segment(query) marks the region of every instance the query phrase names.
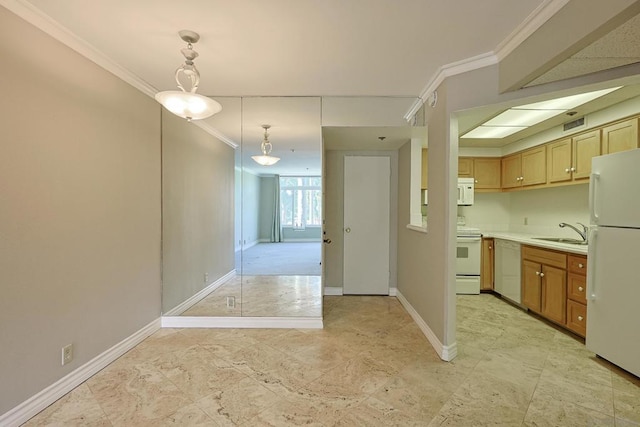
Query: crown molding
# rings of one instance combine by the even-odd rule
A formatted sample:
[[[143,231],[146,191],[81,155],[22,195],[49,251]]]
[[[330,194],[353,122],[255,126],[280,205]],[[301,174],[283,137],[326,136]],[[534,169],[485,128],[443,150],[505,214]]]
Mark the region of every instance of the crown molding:
[[[41,11],[26,0],[0,0],[0,5],[11,11],[18,16],[99,66],[119,78],[153,99],[158,90],[130,71],[120,65],[96,48]],[[211,135],[235,149],[239,147],[237,143],[210,125],[199,121],[192,122]]]
[[[83,56],[126,82],[137,89],[149,96],[153,98],[158,91],[153,87],[128,70],[121,66],[90,44],[85,41],[62,25],[28,2],[24,0],[0,0],[0,4],[9,10],[47,34]]]
[[[546,0],[531,13],[517,28],[494,49],[495,54],[499,61],[506,57],[553,16],[567,4],[570,0]]]
[[[238,149],[240,145],[209,124],[201,120],[196,121],[192,121],[191,123],[199,127],[206,132],[228,145],[234,149]]]
[[[453,76],[485,67],[496,64],[499,61],[493,52],[489,52],[439,67],[438,70],[421,92],[417,101],[413,104],[411,108],[404,116],[405,120],[410,121],[413,116],[427,100],[431,93],[437,89],[447,77]]]
[[[416,113],[427,100],[430,94],[437,89],[440,84],[448,77],[482,68],[496,64],[519,46],[525,40],[538,29],[569,2],[569,0],[546,0],[537,8],[506,38],[492,51],[473,57],[439,67],[435,74],[421,92],[418,99],[407,112],[403,117],[409,122]]]

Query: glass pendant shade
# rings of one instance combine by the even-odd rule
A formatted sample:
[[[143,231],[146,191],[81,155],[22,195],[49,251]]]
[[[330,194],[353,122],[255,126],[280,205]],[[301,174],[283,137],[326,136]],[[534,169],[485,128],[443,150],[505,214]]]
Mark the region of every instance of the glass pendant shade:
[[[252,159],[259,164],[265,166],[269,166],[273,165],[278,162],[280,158],[267,155],[255,155],[257,156],[252,156]]]
[[[197,120],[209,117],[221,111],[222,107],[218,102],[210,98],[194,93],[182,91],[164,91],[156,94],[154,98],[168,110],[174,114],[188,120]]]

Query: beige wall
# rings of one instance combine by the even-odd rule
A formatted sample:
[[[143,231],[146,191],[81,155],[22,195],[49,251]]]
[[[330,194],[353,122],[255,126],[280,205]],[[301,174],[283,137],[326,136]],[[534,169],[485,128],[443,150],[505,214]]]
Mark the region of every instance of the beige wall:
[[[159,318],[161,302],[160,253],[161,218],[160,107],[155,101],[0,7],[0,94],[0,284],[0,414],[4,413],[153,321]],[[74,344],[74,361],[61,367],[61,347]]]
[[[324,184],[325,222],[326,238],[331,239],[332,243],[324,246],[324,287],[343,287],[343,233],[344,207],[343,203],[344,195],[344,156],[349,155],[386,156],[390,157],[391,172],[390,217],[390,240],[389,244],[390,264],[390,287],[396,287],[397,267],[397,227],[398,215],[397,211],[398,201],[395,189],[398,188],[398,151],[344,151],[330,150],[324,153],[325,180]]]
[[[195,126],[178,117],[163,110],[162,123],[163,242],[163,312],[169,311],[210,284],[234,269],[234,149]]]

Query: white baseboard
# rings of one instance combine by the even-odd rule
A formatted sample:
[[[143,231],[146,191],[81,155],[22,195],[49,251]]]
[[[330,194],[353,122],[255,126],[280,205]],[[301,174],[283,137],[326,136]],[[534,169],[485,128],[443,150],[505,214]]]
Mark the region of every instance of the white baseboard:
[[[289,238],[283,239],[283,242],[288,243],[299,243],[308,242],[321,243],[321,241],[320,237],[315,237],[317,238]]]
[[[144,327],[65,376],[56,382],[4,414],[0,416],[0,426],[12,427],[21,425],[72,390],[141,342],[161,328],[161,319],[156,319]]]
[[[212,292],[218,288],[227,281],[235,276],[236,270],[234,269],[225,275],[215,281],[202,290],[197,293],[185,301],[174,308],[164,313],[164,316],[178,316],[193,306],[206,297]]]
[[[341,287],[324,287],[324,294],[322,295],[329,296],[339,296],[343,295],[343,288]],[[397,288],[393,287],[389,287],[389,296],[396,296],[397,292]]]
[[[321,317],[244,317],[239,316],[235,317],[217,317],[195,316],[176,316],[166,317],[162,316],[162,328],[173,328],[272,328],[295,329],[323,329],[323,321]]]
[[[396,297],[414,320],[423,333],[436,351],[440,358],[445,361],[451,361],[457,356],[457,347],[456,343],[446,346],[443,345],[433,331],[429,327],[427,324],[402,294],[398,289]]]

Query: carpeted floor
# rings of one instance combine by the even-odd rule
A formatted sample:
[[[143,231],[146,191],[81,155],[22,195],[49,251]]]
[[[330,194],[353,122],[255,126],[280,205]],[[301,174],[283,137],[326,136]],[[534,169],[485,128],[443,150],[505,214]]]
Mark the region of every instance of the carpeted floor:
[[[260,243],[242,252],[237,252],[236,257],[236,265],[237,271],[243,275],[321,275],[321,242],[302,242],[298,243],[282,242],[280,243]]]

